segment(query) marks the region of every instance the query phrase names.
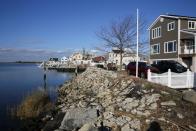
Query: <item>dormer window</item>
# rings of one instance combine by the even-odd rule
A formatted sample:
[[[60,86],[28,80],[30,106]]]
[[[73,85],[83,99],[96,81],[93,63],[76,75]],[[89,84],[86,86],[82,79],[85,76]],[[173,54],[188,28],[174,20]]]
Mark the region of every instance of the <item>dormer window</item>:
[[[188,21],[188,29],[196,29],[196,21]]]
[[[158,38],[161,37],[161,27],[159,27],[152,29],[152,33],[151,31],[152,35],[152,39]]]
[[[169,25],[168,26],[167,30],[170,31],[174,30],[175,28],[175,22],[171,22],[167,24]]]

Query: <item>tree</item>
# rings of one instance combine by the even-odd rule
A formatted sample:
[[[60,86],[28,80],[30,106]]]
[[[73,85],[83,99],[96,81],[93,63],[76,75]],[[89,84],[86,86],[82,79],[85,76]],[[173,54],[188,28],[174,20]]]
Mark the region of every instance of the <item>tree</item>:
[[[134,42],[136,39],[137,30],[136,29],[136,21],[133,17],[129,16],[119,21],[113,21],[109,27],[109,28],[102,27],[100,31],[100,32],[97,33],[97,36],[104,41],[104,46],[107,48],[112,48],[114,47],[119,49],[120,59],[120,70],[122,70],[122,65],[123,53],[125,48],[129,48],[135,44]],[[145,22],[140,22],[139,25],[139,30],[143,29],[145,24],[143,23]]]

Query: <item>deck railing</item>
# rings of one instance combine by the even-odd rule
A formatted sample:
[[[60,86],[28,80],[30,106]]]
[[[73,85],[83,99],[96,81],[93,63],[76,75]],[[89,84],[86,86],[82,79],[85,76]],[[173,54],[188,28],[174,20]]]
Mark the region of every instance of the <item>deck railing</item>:
[[[181,46],[181,54],[196,54],[196,49],[194,45],[188,46],[184,45],[186,46]]]

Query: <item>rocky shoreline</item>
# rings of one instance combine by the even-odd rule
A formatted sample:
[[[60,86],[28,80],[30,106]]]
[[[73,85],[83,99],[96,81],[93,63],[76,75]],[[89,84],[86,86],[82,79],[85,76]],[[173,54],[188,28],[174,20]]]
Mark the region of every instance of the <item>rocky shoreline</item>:
[[[58,114],[53,118],[48,119],[48,121],[43,130],[70,131],[77,131],[75,130],[84,131],[144,131],[148,130],[150,131],[157,130],[155,131],[164,130],[192,130],[196,129],[196,105],[182,100],[182,93],[157,84],[152,84],[144,80],[134,78],[126,75],[126,73],[109,71],[93,67],[87,68],[87,70],[60,87],[58,91],[59,95],[56,109]]]

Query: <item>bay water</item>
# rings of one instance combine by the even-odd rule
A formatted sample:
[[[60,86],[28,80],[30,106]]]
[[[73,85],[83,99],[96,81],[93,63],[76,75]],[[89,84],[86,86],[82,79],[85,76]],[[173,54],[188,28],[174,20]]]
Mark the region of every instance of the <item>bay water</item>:
[[[53,70],[49,70],[45,71],[41,68],[39,68],[37,64],[31,64],[11,63],[0,63],[0,130],[8,130],[12,129],[17,128],[17,124],[16,122],[12,120],[10,113],[10,109],[20,104],[21,102],[25,97],[26,96],[34,91],[39,90],[47,90],[48,93],[52,101],[55,101],[57,96],[57,91],[58,87],[66,81],[70,80],[72,78],[73,74],[69,73],[58,72]],[[44,79],[44,74],[46,74],[46,76]]]

